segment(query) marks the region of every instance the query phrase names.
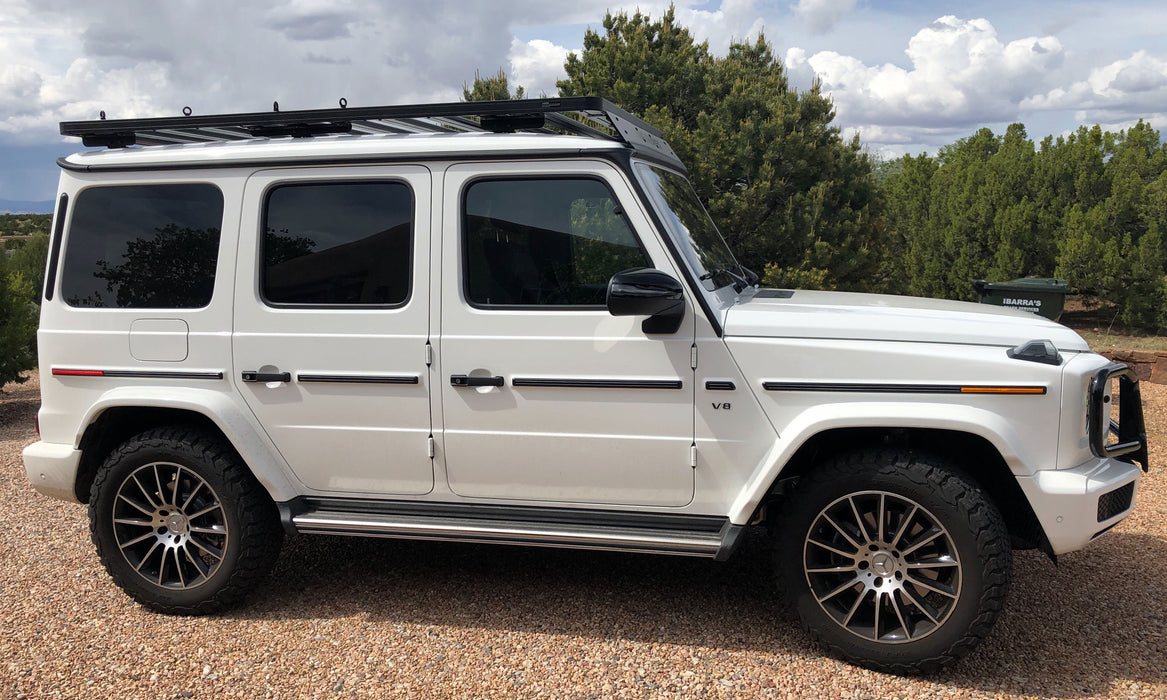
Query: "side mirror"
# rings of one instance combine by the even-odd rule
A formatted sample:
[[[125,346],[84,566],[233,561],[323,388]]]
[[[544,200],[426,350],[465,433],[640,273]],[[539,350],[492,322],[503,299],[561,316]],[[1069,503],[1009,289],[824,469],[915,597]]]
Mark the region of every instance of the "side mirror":
[[[644,315],[650,316],[642,324],[642,329],[645,333],[658,334],[673,333],[677,331],[685,315],[685,304],[682,284],[671,276],[659,270],[647,268],[634,268],[617,273],[610,279],[607,290],[606,302],[609,313],[615,316]]]

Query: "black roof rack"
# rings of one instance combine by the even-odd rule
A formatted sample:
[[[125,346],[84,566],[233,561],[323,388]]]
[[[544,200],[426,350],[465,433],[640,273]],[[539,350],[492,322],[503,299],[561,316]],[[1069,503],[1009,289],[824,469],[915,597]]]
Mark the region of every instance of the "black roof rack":
[[[100,120],[60,122],[61,135],[80,137],[86,147],[121,148],[132,145],[158,145],[232,141],[274,137],[305,137],[334,134],[509,132],[564,133],[618,141],[641,153],[683,169],[681,162],[657,129],[599,96],[348,108],[342,99],[340,108],[280,112],[276,103],[272,112],[192,116],[184,109],[187,116],[113,120]]]

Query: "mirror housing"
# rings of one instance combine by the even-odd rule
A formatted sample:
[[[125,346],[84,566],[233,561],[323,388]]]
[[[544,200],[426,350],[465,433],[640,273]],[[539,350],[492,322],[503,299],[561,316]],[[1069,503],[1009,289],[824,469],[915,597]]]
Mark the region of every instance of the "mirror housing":
[[[666,273],[652,268],[634,268],[616,273],[610,280],[607,288],[606,303],[609,313],[615,316],[645,315],[650,316],[642,324],[642,331],[648,334],[669,334],[678,330],[685,314],[685,301],[681,283]]]

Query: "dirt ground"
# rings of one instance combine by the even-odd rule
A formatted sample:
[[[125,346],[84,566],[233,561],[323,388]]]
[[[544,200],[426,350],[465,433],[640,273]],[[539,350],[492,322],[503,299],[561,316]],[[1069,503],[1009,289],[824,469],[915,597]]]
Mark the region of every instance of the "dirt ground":
[[[39,401],[36,380],[0,394],[0,519],[0,698],[443,697],[773,697],[892,698],[978,697],[1167,698],[1167,424],[1167,385],[1142,385],[1153,467],[1140,487],[1136,512],[1111,533],[1054,565],[1042,553],[1019,552],[1009,602],[993,633],[972,656],[936,677],[907,679],[859,669],[821,655],[779,605],[771,581],[767,538],[753,535],[734,559],[724,564],[681,558],[508,547],[303,536],[289,539],[273,576],[247,605],[231,613],[203,618],[175,618],[146,612],[123,595],[106,576],[89,541],[85,507],[40,497],[27,482],[19,451],[35,439],[32,420]]]

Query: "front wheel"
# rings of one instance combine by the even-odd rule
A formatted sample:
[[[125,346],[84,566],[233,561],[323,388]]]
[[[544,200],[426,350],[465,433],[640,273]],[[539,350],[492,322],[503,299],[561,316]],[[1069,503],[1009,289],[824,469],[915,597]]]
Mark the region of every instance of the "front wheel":
[[[908,451],[877,449],[842,455],[819,465],[789,497],[777,521],[776,570],[785,592],[812,636],[851,662],[881,670],[901,673],[932,672],[967,654],[987,635],[1004,602],[1011,573],[1012,554],[1005,525],[997,508],[976,485],[942,460]]]
[[[147,608],[163,613],[197,615],[218,611],[239,601],[257,581],[265,577],[276,561],[283,537],[276,506],[232,450],[218,439],[195,429],[174,427],[148,431],[128,440],[111,453],[99,470],[92,487],[89,510],[92,539],[103,564],[117,585]]]

